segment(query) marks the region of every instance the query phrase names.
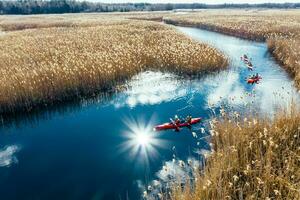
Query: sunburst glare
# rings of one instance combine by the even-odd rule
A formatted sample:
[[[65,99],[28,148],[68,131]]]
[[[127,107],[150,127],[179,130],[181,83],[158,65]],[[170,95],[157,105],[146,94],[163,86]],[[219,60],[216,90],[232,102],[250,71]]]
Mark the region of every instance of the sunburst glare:
[[[153,131],[153,116],[152,119],[147,122],[141,118],[137,120],[132,118],[128,119],[128,118],[123,121],[127,125],[128,129],[127,131],[124,131],[125,142],[121,144],[121,148],[120,149],[122,153],[129,153],[129,158],[135,160],[142,161],[148,164],[150,160],[157,158],[159,155],[157,148],[167,148],[167,143],[163,140],[158,138],[159,135]]]
[[[146,145],[150,142],[151,138],[151,137],[148,136],[150,135],[142,132],[136,135],[136,140],[137,144],[141,145],[143,145],[141,146]]]

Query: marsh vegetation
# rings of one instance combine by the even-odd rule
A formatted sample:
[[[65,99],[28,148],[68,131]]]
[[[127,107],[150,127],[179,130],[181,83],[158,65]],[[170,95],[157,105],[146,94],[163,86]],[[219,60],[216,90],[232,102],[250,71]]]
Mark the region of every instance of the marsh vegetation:
[[[171,24],[198,27],[253,40],[267,41],[271,52],[295,78],[296,85],[300,88],[299,43],[300,36],[299,23],[299,11],[232,11],[225,13],[219,10],[195,12],[170,13],[94,14],[31,16],[0,16],[0,29],[6,33],[0,37],[0,114],[29,110],[78,98],[94,96],[117,86],[121,82],[129,79],[140,72],[149,70],[175,73],[179,75],[196,75],[225,69],[228,64],[227,58],[216,49],[187,37],[171,26],[150,21],[164,21]],[[299,199],[300,165],[300,126],[299,110],[296,106],[287,112],[278,114],[273,119],[235,113],[229,114],[221,110],[222,117],[217,117],[210,122],[210,131],[212,152],[206,155],[205,166],[193,168],[193,176],[186,179],[193,181],[183,185],[175,182],[169,193],[160,193],[160,198],[173,199]],[[179,164],[184,167],[193,163],[180,161]],[[97,132],[103,128],[95,126]],[[110,129],[103,131],[111,133]],[[85,133],[82,138],[87,139]],[[86,145],[91,146],[89,141]],[[98,119],[94,119],[96,124]]]
[[[174,200],[185,199],[291,199],[299,199],[300,195],[299,191],[300,185],[300,148],[300,121],[299,110],[293,108],[290,112],[279,112],[274,119],[259,119],[254,116],[242,118],[238,113],[233,113],[229,114],[221,111],[223,115],[221,118],[212,120],[210,130],[212,137],[211,142],[212,150],[211,154],[207,155],[204,168],[200,170],[195,168],[193,182],[182,188],[180,185],[173,185],[171,195],[166,197]]]
[[[8,33],[0,39],[0,74],[1,78],[0,83],[0,112],[11,112],[19,110],[27,110],[39,105],[51,104],[55,102],[62,101],[79,97],[92,95],[100,91],[106,90],[115,86],[117,82],[128,79],[139,72],[149,69],[167,71],[182,74],[190,75],[223,69],[227,66],[227,59],[215,49],[204,44],[199,43],[179,33],[171,27],[153,22],[149,22],[121,19],[117,16],[105,16],[102,21],[97,16],[89,15],[85,20],[83,15],[80,21],[75,21],[71,15],[58,20],[55,15],[53,21],[51,16],[34,19],[14,20],[2,20],[0,26],[5,30],[21,30]]]

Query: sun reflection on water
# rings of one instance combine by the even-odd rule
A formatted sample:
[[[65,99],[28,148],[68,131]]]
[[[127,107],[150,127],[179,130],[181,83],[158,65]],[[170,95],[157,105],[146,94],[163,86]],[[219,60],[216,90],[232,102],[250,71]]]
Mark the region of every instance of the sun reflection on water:
[[[159,156],[158,148],[166,148],[166,141],[159,138],[159,134],[153,131],[153,126],[152,119],[147,122],[145,120],[139,119],[137,120],[132,118],[130,119],[125,119],[124,122],[127,126],[128,130],[124,132],[123,136],[125,137],[125,142],[121,143],[120,151],[123,153],[128,153],[130,159],[135,160],[144,161],[148,165],[150,160],[153,160]]]
[[[142,146],[147,145],[148,145],[151,140],[151,138],[149,134],[141,132],[140,134],[137,134],[135,139],[137,143],[138,144]]]

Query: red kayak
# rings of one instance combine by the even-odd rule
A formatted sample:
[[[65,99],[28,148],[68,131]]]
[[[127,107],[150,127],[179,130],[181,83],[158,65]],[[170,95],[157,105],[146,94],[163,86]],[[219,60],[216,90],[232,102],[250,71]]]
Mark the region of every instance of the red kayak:
[[[157,126],[153,129],[156,131],[170,130],[173,129],[178,130],[179,128],[186,127],[190,127],[188,126],[193,125],[199,123],[201,120],[201,118],[193,118],[191,121],[191,123],[188,123],[184,121],[184,122],[177,124],[179,125],[174,125],[176,124],[169,122],[171,123],[167,123],[160,125]]]
[[[260,77],[254,78],[249,78],[247,81],[248,84],[252,84],[257,83],[258,85],[258,82],[263,78],[259,76]]]

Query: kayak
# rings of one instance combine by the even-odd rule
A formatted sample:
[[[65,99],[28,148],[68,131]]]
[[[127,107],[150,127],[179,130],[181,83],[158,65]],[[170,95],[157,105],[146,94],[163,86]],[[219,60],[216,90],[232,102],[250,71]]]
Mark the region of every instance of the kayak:
[[[257,82],[262,79],[262,77],[258,77],[256,78],[249,78],[247,81],[248,85],[249,84],[259,83]]]
[[[245,64],[250,63],[250,60],[247,58],[245,58],[241,57],[241,59]]]
[[[170,130],[173,129],[178,130],[179,128],[186,127],[190,127],[188,126],[193,125],[199,123],[201,120],[201,118],[193,118],[191,121],[191,123],[188,123],[184,121],[178,124],[179,125],[174,125],[176,124],[169,122],[171,123],[167,123],[160,125],[157,126],[153,129],[156,131]]]
[[[248,70],[253,71],[253,67],[249,65],[247,65]]]
[[[193,125],[199,123],[201,120],[201,118],[192,118],[191,123],[188,123],[184,121],[182,122],[177,125],[174,125],[176,124],[169,122],[171,123],[167,123],[160,125],[157,126],[153,129],[156,131],[170,130],[173,129],[178,130],[179,128],[186,127],[190,127],[188,126]]]
[[[253,65],[252,64],[248,59],[240,57],[242,58],[240,59],[242,59],[244,63],[251,72],[253,69]]]

